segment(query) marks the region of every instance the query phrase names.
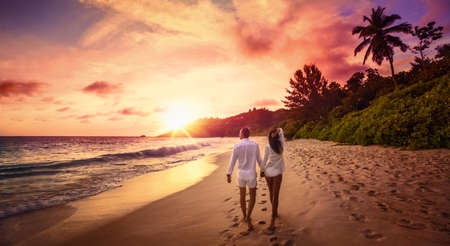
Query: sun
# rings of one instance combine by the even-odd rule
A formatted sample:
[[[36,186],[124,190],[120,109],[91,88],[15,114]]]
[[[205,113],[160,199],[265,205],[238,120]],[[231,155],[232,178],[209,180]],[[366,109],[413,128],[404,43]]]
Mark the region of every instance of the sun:
[[[179,103],[169,106],[166,112],[166,118],[165,116],[166,126],[171,130],[178,130],[182,129],[185,125],[194,120],[193,113],[186,105]]]

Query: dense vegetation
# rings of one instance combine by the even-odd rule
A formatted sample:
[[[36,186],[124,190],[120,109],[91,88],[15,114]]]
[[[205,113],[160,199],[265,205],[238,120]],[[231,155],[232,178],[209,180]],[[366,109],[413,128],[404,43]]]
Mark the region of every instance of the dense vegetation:
[[[397,146],[407,146],[414,149],[419,148],[437,148],[444,147],[449,148],[450,125],[448,124],[449,116],[448,99],[450,94],[449,89],[449,74],[427,82],[419,82],[411,86],[380,97],[371,105],[363,110],[349,113],[341,118],[334,117],[340,108],[333,110],[326,121],[310,121],[296,131],[294,138],[314,138],[362,145],[379,144]]]
[[[367,47],[363,63],[371,55],[374,62],[380,65],[385,59],[390,63],[392,77],[381,76],[376,69],[369,68],[364,72],[355,72],[342,87],[338,82],[329,82],[315,64],[304,65],[303,69],[298,69],[290,80],[287,95],[283,101],[287,109],[272,111],[265,109],[256,109],[224,119],[214,118],[199,119],[184,128],[194,137],[214,137],[237,136],[240,128],[245,126],[250,128],[253,135],[264,135],[273,127],[283,127],[288,139],[305,138],[312,138],[364,145],[376,144],[408,147],[413,149],[422,148],[450,148],[449,139],[450,134],[449,117],[450,43],[436,47],[437,54],[431,59],[427,54],[432,42],[442,37],[442,27],[435,27],[435,22],[430,22],[425,26],[412,28],[410,24],[404,23],[392,26],[395,21],[401,18],[397,15],[383,15],[384,8],[372,9],[371,17],[364,16],[364,21],[370,23],[366,26],[356,26],[352,32],[364,40],[355,48],[354,55]],[[395,46],[404,52],[408,50],[417,55],[409,71],[394,74],[393,59]],[[398,32],[409,33],[418,39],[418,45],[411,49],[397,37],[391,35]],[[161,136],[184,136],[183,131],[170,132]]]
[[[301,107],[296,119],[289,119],[282,124],[286,130],[285,131],[290,138],[312,138],[364,145],[377,144],[408,147],[413,149],[420,148],[449,148],[450,129],[448,124],[450,116],[448,101],[450,97],[449,85],[450,77],[450,61],[449,52],[450,46],[446,44],[437,48],[438,52],[434,59],[428,59],[428,63],[414,64],[410,70],[394,75],[399,87],[395,89],[392,77],[384,77],[379,75],[377,70],[369,69],[364,73],[356,73],[350,78],[342,89],[344,95],[341,99],[339,104],[329,111],[327,117],[320,119],[304,117],[309,114],[302,114]]]

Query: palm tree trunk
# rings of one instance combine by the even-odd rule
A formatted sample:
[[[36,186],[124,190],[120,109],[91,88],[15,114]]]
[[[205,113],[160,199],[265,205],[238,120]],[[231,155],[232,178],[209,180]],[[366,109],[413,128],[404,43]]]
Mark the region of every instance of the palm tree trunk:
[[[391,67],[392,79],[394,83],[395,91],[397,88],[397,84],[396,80],[394,76],[395,75],[394,70],[393,61],[393,57],[389,57],[390,67]]]

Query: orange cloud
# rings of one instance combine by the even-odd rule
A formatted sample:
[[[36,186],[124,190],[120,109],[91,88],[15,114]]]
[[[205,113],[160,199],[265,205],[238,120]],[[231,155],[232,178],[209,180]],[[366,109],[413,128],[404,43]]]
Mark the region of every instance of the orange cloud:
[[[123,115],[134,115],[144,117],[149,115],[148,113],[136,110],[134,108],[131,107],[125,108],[117,112]]]
[[[56,110],[56,111],[60,112],[64,112],[69,110],[71,108],[69,107],[63,107]]]
[[[102,97],[108,95],[117,93],[121,91],[121,87],[120,84],[112,84],[108,82],[104,81],[96,81],[87,86],[83,88],[83,92],[88,93],[92,93]]]
[[[20,96],[23,95],[28,96],[32,96],[39,93],[41,88],[46,85],[48,85],[46,83],[38,82],[26,82],[11,80],[3,80],[1,81],[0,82],[0,97]]]
[[[77,117],[77,119],[86,120],[90,118],[95,117],[95,115],[91,114],[87,114]]]

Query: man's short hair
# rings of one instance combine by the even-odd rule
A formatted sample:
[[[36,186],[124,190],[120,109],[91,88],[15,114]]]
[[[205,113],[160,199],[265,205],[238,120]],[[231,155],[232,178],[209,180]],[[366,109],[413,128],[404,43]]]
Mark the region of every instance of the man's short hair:
[[[248,138],[250,136],[250,132],[248,128],[246,127],[245,127],[241,129],[241,132],[244,138]]]

